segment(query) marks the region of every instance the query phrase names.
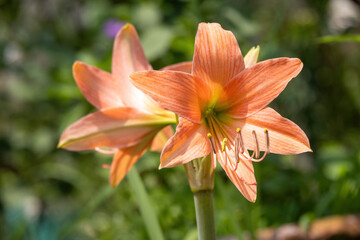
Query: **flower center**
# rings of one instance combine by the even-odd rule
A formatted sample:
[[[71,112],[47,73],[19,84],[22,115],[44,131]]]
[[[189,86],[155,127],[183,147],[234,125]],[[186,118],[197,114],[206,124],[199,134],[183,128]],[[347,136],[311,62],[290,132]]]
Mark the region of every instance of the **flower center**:
[[[230,118],[223,109],[215,105],[208,105],[204,110],[202,116],[203,116],[203,120],[208,127],[209,129],[215,127],[214,125],[216,125],[218,126],[223,124],[227,122]]]
[[[214,109],[214,106],[210,106],[206,108],[205,112],[204,116],[205,114],[205,118],[212,117],[212,116],[216,116],[217,113],[216,112]]]

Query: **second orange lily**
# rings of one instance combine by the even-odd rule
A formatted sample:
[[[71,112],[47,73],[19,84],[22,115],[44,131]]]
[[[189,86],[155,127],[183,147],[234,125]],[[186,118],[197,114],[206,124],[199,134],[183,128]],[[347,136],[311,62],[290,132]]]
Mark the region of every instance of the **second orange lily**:
[[[256,181],[252,162],[261,161],[270,152],[280,154],[296,154],[311,151],[308,140],[305,134],[296,124],[281,116],[267,105],[280,94],[290,80],[298,75],[303,65],[299,59],[293,58],[280,58],[268,60],[255,64],[257,57],[247,56],[245,62],[235,37],[230,31],[223,30],[219,24],[212,24],[200,23],[196,37],[192,70],[192,74],[170,71],[147,71],[134,73],[130,77],[138,88],[153,98],[163,107],[174,112],[180,116],[175,135],[169,139],[162,152],[160,167],[173,167],[207,155],[212,154],[214,168],[216,163],[215,156],[230,179],[246,198],[253,203],[256,199]],[[259,157],[260,151],[264,152],[263,157]],[[251,155],[248,150],[254,151]]]
[[[115,39],[112,61],[112,74],[81,62],[75,62],[73,69],[74,78],[81,91],[88,101],[99,110],[86,116],[69,126],[63,133],[59,142],[59,147],[74,151],[96,150],[102,153],[115,154],[110,169],[110,184],[115,187],[123,178],[137,160],[145,153],[146,149],[150,146],[152,150],[161,151],[168,138],[173,134],[170,124],[176,123],[176,119],[174,114],[161,108],[156,102],[134,87],[130,82],[129,75],[135,71],[148,70],[153,70],[145,56],[135,29],[132,25],[128,24],[120,30]],[[192,62],[185,62],[166,67],[165,69],[190,72]]]

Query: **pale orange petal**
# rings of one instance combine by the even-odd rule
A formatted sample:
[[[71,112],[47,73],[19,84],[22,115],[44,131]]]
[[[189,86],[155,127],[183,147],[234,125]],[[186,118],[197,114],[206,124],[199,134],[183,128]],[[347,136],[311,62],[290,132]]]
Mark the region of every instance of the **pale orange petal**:
[[[140,40],[136,31],[132,24],[126,24],[119,32],[116,37],[114,43],[112,61],[112,73],[119,81],[128,82],[127,77],[132,73],[136,71],[148,70],[152,70],[151,66],[148,62],[144,53]]]
[[[125,106],[132,107],[145,111],[152,112],[158,110],[157,104],[151,99],[131,84],[129,77],[133,72],[147,70],[152,70],[151,66],[148,62],[146,58],[136,31],[134,27],[130,24],[126,24],[119,32],[115,38],[112,61],[112,73],[114,78],[122,88],[117,89],[117,93],[121,98]]]
[[[193,69],[192,74],[205,81],[213,88],[217,86],[217,85],[222,86],[224,85],[245,68],[243,58],[236,39],[232,32],[224,30],[218,23],[200,23],[195,40],[195,46],[193,62]]]
[[[127,148],[119,149],[117,153],[114,155],[110,169],[110,176],[109,180],[112,187],[116,187],[121,181],[129,171],[131,168],[146,151],[146,150],[149,145],[149,141],[143,141],[136,145]]]
[[[120,96],[118,92],[120,88],[118,84],[110,74],[95,67],[76,61],[73,66],[73,74],[76,82],[81,91],[87,100],[97,108],[102,109],[124,106]]]
[[[174,132],[171,126],[168,126],[163,129],[155,136],[151,145],[151,149],[149,150],[154,151],[161,152],[164,146],[170,137],[174,135]]]
[[[183,62],[171,65],[168,66],[161,69],[162,71],[164,70],[179,71],[189,73],[191,73],[192,69],[192,62],[188,61],[190,62]]]
[[[220,148],[217,152],[218,160],[220,164],[224,169],[229,169],[226,171],[235,171],[235,167],[236,168],[236,173],[241,179],[245,183],[249,185],[257,184],[256,183],[256,181],[254,173],[254,169],[251,161],[242,159],[240,159],[237,169],[235,166],[236,166],[236,162],[234,150],[235,135],[231,136],[229,133],[228,138],[228,143],[226,147],[226,151],[224,152],[220,151]]]
[[[148,114],[141,113],[135,109],[129,108],[113,108],[92,113],[86,116],[69,126],[63,133],[60,139],[59,147],[75,151],[91,150],[97,147],[120,148],[131,146],[136,144],[150,135],[153,137],[160,129],[169,124],[174,123],[173,119],[166,118]]]
[[[233,171],[235,170],[229,166],[224,167],[223,165],[223,168],[225,171],[227,175],[233,183],[246,199],[251,202],[255,202],[257,197],[257,185],[255,184],[246,184],[244,180],[243,179],[244,176],[252,175],[255,173],[251,172],[246,169],[242,169],[240,168],[239,167],[237,171]],[[245,164],[250,165],[250,163],[252,168],[252,163],[249,161]],[[239,171],[243,171],[240,174]]]
[[[222,97],[221,99],[231,106],[228,113],[235,117],[242,118],[250,116],[263,108],[281,93],[291,79],[297,76],[303,67],[301,60],[294,58],[279,58],[265,61],[256,64],[251,67],[246,69],[240,74],[235,77],[225,86]]]
[[[234,166],[230,161],[226,162],[225,163],[224,154],[218,154],[218,160],[220,164],[225,171],[228,177],[247,200],[251,202],[255,202],[257,197],[257,186],[254,174],[254,171],[253,166],[251,161],[241,161],[236,171],[234,170]]]
[[[207,136],[208,130],[202,125],[194,123],[183,118],[179,118],[179,124],[177,127],[175,135],[169,139],[164,148],[161,155],[161,168],[168,167],[173,167],[179,165],[184,164],[194,159],[202,157],[208,155],[211,150],[209,140]]]
[[[266,151],[266,141],[264,129],[268,129],[270,140],[270,152],[278,154],[296,154],[311,151],[308,138],[301,128],[291,121],[281,116],[274,110],[268,107],[245,119],[239,119],[233,122],[228,130],[232,129],[235,134],[236,129],[240,127],[246,148],[254,150],[255,146],[254,139],[252,133],[255,129],[257,136],[261,151]]]
[[[145,71],[143,72],[136,72],[130,76],[135,86],[150,96],[160,104],[164,108],[174,112],[180,116],[199,123],[201,122],[201,105],[208,93],[206,86],[203,82],[189,74],[175,71]]]
[[[247,200],[255,203],[257,190],[256,187],[256,182],[253,165],[251,161],[241,159],[236,169],[236,161],[234,152],[235,148],[234,143],[235,143],[236,131],[232,131],[232,127],[228,128],[225,126],[227,128],[212,128],[217,132],[213,132],[212,135],[213,140],[217,158],[221,166],[225,171],[227,175],[234,184]],[[225,138],[227,138],[227,143],[224,149],[226,151],[222,151],[221,141]]]

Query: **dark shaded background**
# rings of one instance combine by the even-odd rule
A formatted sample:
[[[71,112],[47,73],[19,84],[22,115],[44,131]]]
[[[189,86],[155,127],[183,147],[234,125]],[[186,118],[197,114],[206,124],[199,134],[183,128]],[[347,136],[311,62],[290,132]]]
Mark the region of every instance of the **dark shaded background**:
[[[327,1],[323,0],[239,1],[206,0],[150,1],[120,1],[0,0],[0,195],[0,239],[148,239],[135,196],[126,179],[115,189],[108,187],[108,170],[101,168],[102,164],[111,162],[111,157],[91,152],[74,153],[56,149],[58,138],[67,125],[94,110],[80,93],[72,77],[72,63],[79,60],[109,71],[111,64],[112,40],[104,32],[104,24],[111,19],[134,24],[138,31],[148,58],[155,69],[178,62],[192,59],[194,40],[198,22],[219,22],[224,28],[234,32],[244,54],[254,45],[261,45],[260,60],[284,56],[301,58],[305,68],[270,106],[302,127],[307,134],[314,152],[293,156],[270,155],[264,162],[255,164],[259,192],[256,204],[248,203],[228,179],[223,171],[217,171],[215,185],[216,224],[218,236],[241,235],[242,231],[252,232],[257,229],[296,221],[304,228],[315,219],[325,216],[360,212],[360,119],[360,42],[359,38],[360,24],[360,7],[358,1],[342,0]],[[196,227],[192,196],[182,166],[158,171],[159,154],[149,152],[136,165],[146,186],[164,232],[166,239],[196,239]],[[341,36],[332,39],[324,36]]]

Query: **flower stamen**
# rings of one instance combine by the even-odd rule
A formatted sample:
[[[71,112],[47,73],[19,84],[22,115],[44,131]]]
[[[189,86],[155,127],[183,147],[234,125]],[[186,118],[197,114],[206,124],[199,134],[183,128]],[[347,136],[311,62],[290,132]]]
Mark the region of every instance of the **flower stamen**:
[[[227,143],[227,140],[228,142],[227,138],[224,138],[222,142],[222,152],[225,152]]]
[[[212,150],[214,154],[216,154],[214,142],[213,142],[211,133],[208,133],[207,136],[209,139],[210,145]]]
[[[236,131],[237,133],[236,140],[238,140],[241,148],[240,149],[240,150],[242,154],[245,150],[244,144],[242,136],[241,129],[239,128],[238,127]]]
[[[228,139],[226,138],[224,138],[221,145],[222,151],[223,154],[224,152],[225,156],[225,166],[227,166],[227,161],[228,157],[227,153],[226,149],[227,151],[227,143]]]
[[[213,169],[217,168],[216,167],[216,152],[214,143],[212,137],[211,133],[208,133],[207,136],[209,139],[210,144],[212,151],[212,153],[210,153],[213,166]]]
[[[242,137],[241,130],[240,128],[237,128],[236,131],[237,132],[235,140],[235,159],[236,161],[234,171],[236,171],[238,167],[239,161],[240,163],[239,152],[239,147],[240,149],[240,153],[243,154],[245,150],[243,141]]]
[[[254,138],[255,148],[254,153],[253,151],[252,159],[255,153],[255,157],[258,158],[259,156],[260,151],[259,146],[258,138],[257,137],[256,132],[254,129],[252,132]]]
[[[270,142],[269,131],[265,127],[264,131],[266,144],[266,149],[264,152],[263,156],[259,159],[260,151],[260,145],[257,136],[256,132],[254,129],[252,132],[254,139],[255,148],[251,156],[248,154],[244,154],[244,150],[239,152],[239,148],[241,145],[241,143],[239,147],[239,142],[242,141],[241,134],[241,130],[237,129],[238,134],[236,138],[235,153],[235,158],[236,162],[235,169],[234,168],[235,172],[237,168],[240,161],[240,157],[244,158],[246,160],[255,162],[259,162],[263,160],[266,156],[266,155],[270,153]],[[242,147],[240,148],[244,149],[246,148]]]
[[[265,128],[264,131],[266,138],[266,153],[269,154],[270,152],[270,141],[269,132],[267,128]]]

